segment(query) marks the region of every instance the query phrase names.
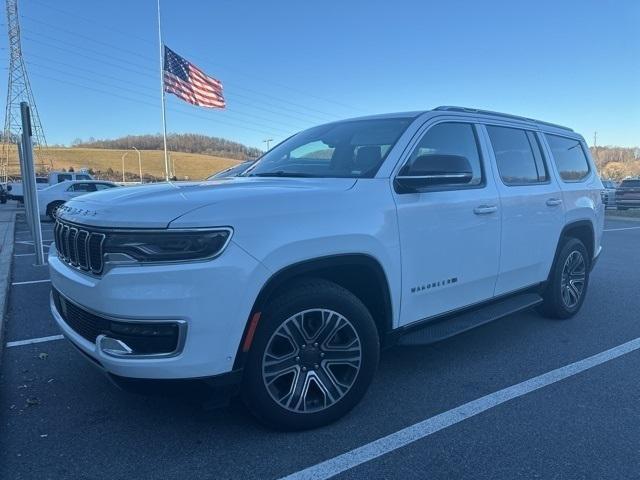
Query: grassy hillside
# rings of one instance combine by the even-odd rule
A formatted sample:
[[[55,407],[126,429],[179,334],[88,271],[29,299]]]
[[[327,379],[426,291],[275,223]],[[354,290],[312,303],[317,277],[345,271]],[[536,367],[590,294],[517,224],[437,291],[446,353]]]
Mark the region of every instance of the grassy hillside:
[[[76,170],[83,168],[92,169],[98,177],[122,180],[122,156],[126,153],[124,170],[127,180],[135,180],[139,179],[138,156],[134,150],[118,150],[75,147],[77,148],[50,148],[46,150],[44,158],[37,159],[39,172],[43,168],[41,164],[50,165],[49,160],[53,163],[53,170],[68,169],[72,167]],[[175,167],[175,175],[181,180],[185,179],[200,180],[218,171],[239,163],[239,160],[207,155],[176,152],[171,152],[171,162]],[[140,150],[143,176],[151,176],[164,179],[164,155],[162,151],[154,150]],[[19,167],[17,161],[17,154],[13,150],[9,163],[9,175],[19,174]]]

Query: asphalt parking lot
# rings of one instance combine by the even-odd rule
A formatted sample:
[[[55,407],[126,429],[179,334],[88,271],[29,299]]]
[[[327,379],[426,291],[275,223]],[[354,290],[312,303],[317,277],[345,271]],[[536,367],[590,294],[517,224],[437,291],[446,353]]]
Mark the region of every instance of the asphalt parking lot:
[[[48,309],[49,284],[47,267],[33,267],[34,255],[24,220],[16,224],[13,271],[0,371],[0,479],[199,478],[325,478],[336,472],[338,478],[474,478],[640,478],[640,341],[640,222],[607,219],[603,254],[592,275],[586,302],[578,315],[567,321],[549,321],[532,312],[517,314],[427,347],[399,348],[384,352],[375,381],[362,403],[348,416],[326,428],[293,434],[271,431],[259,426],[239,402],[222,409],[207,410],[188,397],[145,397],[119,391],[60,336]],[[43,224],[43,237],[50,245],[52,224]],[[599,354],[598,360],[588,365],[579,362]],[[515,386],[510,400],[500,391]],[[370,443],[389,435],[383,443]]]

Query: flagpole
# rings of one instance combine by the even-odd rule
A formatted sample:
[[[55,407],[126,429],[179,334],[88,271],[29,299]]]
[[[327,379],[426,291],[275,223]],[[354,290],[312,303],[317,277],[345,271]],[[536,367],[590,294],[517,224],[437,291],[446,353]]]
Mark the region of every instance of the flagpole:
[[[164,149],[165,171],[165,175],[166,181],[169,181],[169,164],[167,146],[166,112],[166,106],[163,77],[163,65],[164,53],[161,29],[160,0],[157,0],[157,8],[158,30],[159,49],[160,71],[160,85],[161,97],[162,113],[163,133]]]

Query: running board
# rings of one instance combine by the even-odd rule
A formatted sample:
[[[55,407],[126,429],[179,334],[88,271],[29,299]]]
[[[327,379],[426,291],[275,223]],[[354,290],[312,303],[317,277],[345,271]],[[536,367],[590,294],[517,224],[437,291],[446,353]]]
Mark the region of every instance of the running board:
[[[514,296],[491,303],[485,306],[443,319],[434,321],[414,330],[410,330],[398,339],[397,344],[405,346],[416,346],[434,343],[517,312],[539,305],[543,300],[540,295],[533,293],[527,293]]]

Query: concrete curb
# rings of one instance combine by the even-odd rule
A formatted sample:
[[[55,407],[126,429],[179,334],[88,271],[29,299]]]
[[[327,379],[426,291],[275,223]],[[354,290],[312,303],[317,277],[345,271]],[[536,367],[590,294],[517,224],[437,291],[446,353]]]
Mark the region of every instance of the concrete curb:
[[[16,210],[10,211],[0,211],[0,308],[0,365],[2,362],[2,353],[4,345],[4,323],[6,315],[8,297],[11,280],[11,270],[13,259]]]

